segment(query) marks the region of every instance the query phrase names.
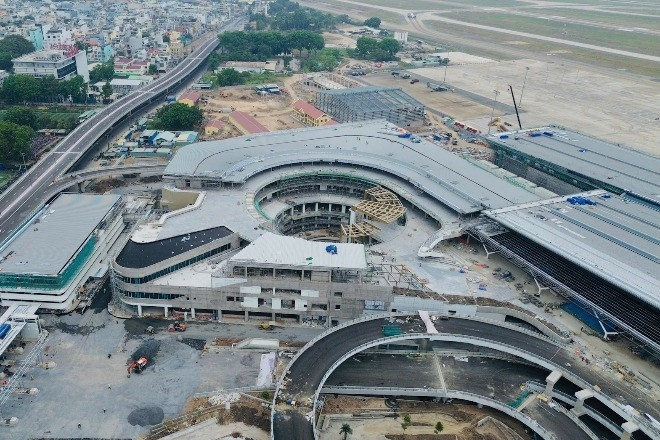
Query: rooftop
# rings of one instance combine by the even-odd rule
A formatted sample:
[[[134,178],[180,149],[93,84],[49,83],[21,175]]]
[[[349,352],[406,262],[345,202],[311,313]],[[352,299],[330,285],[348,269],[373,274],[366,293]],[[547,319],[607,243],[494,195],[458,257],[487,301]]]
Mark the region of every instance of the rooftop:
[[[562,256],[578,266],[586,269],[655,308],[660,310],[660,226],[657,211],[647,205],[617,196],[612,196],[602,189],[581,194],[583,198],[596,204],[569,203],[568,196],[484,212],[489,217],[513,231]]]
[[[360,244],[316,242],[299,238],[282,236],[266,232],[230,259],[233,264],[283,265],[299,267],[356,270],[366,270],[367,264],[364,245]],[[331,245],[336,246],[337,250],[336,255],[326,251],[326,247]]]
[[[518,132],[501,133],[488,136],[489,141],[532,156],[587,177],[635,194],[660,202],[660,157],[651,156],[575,132],[554,127],[545,127]]]
[[[269,130],[259,122],[255,118],[248,114],[244,112],[238,111],[233,111],[230,115],[234,121],[243,127],[247,132],[252,134],[268,132]]]
[[[43,50],[26,54],[12,60],[14,63],[19,62],[32,62],[36,61],[45,62],[55,62],[71,58],[76,55],[66,56],[63,50]]]
[[[46,207],[40,216],[35,220],[0,253],[0,272],[9,273],[52,275],[57,275],[77,253],[100,223],[120,200],[122,196],[116,195],[69,194],[61,194],[56,200]]]
[[[145,268],[174,257],[216,240],[226,237],[234,232],[223,226],[213,228],[201,230],[156,241],[145,243],[139,243],[132,240],[129,240],[116,259],[117,264],[126,268]]]
[[[244,136],[225,140],[196,143],[180,148],[165,170],[165,176],[171,178],[178,176],[205,178],[232,184],[241,184],[260,172],[274,167],[302,163],[332,163],[363,167],[378,170],[405,180],[455,211],[464,214],[477,212],[489,208],[494,209],[539,200],[540,197],[457,156],[422,139],[400,138],[399,128],[382,120],[368,121]]]
[[[325,115],[325,113],[315,107],[307,102],[300,99],[293,103],[293,107],[297,109],[306,115],[312,118],[317,119]]]

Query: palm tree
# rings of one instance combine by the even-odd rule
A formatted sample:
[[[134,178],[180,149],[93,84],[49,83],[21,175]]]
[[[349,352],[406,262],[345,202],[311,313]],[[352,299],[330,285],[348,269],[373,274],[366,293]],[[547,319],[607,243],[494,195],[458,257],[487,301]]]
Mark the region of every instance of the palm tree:
[[[411,417],[409,414],[405,414],[403,417],[403,423],[401,423],[401,426],[403,430],[403,436],[405,439],[405,432],[411,425],[412,424]]]
[[[343,440],[346,440],[348,435],[353,434],[352,429],[349,424],[345,423],[341,426],[340,430],[340,434],[343,434]]]

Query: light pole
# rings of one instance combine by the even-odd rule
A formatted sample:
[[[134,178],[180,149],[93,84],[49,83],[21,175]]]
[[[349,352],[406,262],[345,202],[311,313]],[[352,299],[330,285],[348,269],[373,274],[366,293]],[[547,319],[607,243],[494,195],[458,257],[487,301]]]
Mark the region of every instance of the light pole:
[[[27,169],[27,168],[25,160],[25,154],[23,151],[21,154],[23,162],[23,167],[25,172]]]
[[[447,71],[448,65],[448,61],[445,65],[445,70],[444,72],[443,85],[446,81]]]
[[[488,133],[486,134],[490,134],[491,128],[492,127],[491,122],[493,121],[494,113],[495,106],[497,102],[497,98],[500,92],[498,90],[494,90],[495,95],[495,99],[493,103],[491,115],[490,119],[488,123]]]
[[[528,67],[524,68],[526,69],[525,75],[521,91],[521,94],[519,100],[518,107],[521,107],[521,103],[523,96],[524,91],[528,72],[531,69]]]

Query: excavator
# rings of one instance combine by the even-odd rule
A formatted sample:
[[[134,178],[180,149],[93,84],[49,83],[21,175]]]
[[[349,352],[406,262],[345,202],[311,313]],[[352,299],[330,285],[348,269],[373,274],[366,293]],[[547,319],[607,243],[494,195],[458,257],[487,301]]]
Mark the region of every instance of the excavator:
[[[149,360],[145,357],[140,357],[138,360],[134,361],[129,365],[127,369],[128,376],[129,378],[132,372],[141,373],[147,365]]]
[[[185,331],[187,327],[185,323],[180,322],[176,322],[174,323],[169,325],[168,328],[168,332],[174,332],[176,331],[183,332]]]

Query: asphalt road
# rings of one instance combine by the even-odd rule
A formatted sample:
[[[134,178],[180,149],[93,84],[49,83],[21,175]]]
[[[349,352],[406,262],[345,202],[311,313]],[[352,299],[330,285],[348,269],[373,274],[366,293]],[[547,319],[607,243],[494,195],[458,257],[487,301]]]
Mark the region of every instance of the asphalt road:
[[[143,88],[126,96],[102,109],[98,114],[81,124],[61,141],[52,151],[31,168],[7,191],[0,196],[0,241],[4,240],[10,233],[20,226],[25,219],[45,202],[44,198],[53,180],[67,171],[109,130],[126,116],[146,104],[153,101],[183,81],[199,67],[218,44],[217,36],[213,36],[199,44],[193,52],[169,72]],[[241,19],[228,23],[227,28],[238,25]]]
[[[273,422],[273,432],[275,440],[291,439],[310,440],[314,438],[311,424],[305,417],[305,413],[311,410],[310,401],[325,374],[331,366],[347,352],[354,348],[383,337],[382,326],[390,323],[386,320],[379,319],[370,321],[360,322],[329,334],[304,351],[298,359],[291,365],[287,375],[287,382],[277,398],[280,409],[275,412]],[[439,320],[434,323],[438,332],[486,339],[493,342],[520,348],[563,367],[592,385],[597,383],[605,395],[630,404],[640,411],[649,413],[658,418],[658,409],[653,407],[646,397],[638,391],[611,378],[596,372],[572,356],[568,351],[549,342],[518,331],[482,322],[455,318],[445,321]],[[409,323],[399,324],[404,333],[425,333],[425,327],[419,318],[412,318]],[[282,407],[283,403],[288,397],[303,405],[298,407]]]

